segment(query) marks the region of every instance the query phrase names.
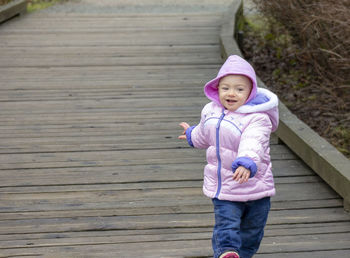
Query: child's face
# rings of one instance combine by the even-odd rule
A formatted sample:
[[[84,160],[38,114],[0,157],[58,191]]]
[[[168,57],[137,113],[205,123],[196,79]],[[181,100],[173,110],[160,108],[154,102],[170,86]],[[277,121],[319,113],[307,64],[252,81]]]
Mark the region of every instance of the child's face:
[[[246,77],[241,75],[227,75],[220,80],[218,88],[219,94],[219,98],[221,103],[227,110],[234,111],[236,110],[245,103],[249,96],[252,88],[252,84],[250,80]]]

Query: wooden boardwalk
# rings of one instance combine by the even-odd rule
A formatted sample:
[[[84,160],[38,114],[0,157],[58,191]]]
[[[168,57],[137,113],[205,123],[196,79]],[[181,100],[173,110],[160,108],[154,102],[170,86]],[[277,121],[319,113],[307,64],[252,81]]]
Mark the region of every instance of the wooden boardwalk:
[[[204,83],[215,76],[221,64],[218,36],[223,16],[221,12],[190,14],[173,13],[161,14],[69,14],[37,13],[0,25],[0,257],[208,257],[212,254],[210,241],[213,222],[211,201],[202,194],[202,172],[205,161],[205,152],[190,148],[176,137],[182,130],[177,124],[183,120],[193,124],[198,122],[200,110],[207,101],[202,92]],[[341,198],[283,144],[272,137],[271,149],[277,194],[274,198],[265,236],[257,258],[295,258],[350,257],[350,215],[343,210]]]

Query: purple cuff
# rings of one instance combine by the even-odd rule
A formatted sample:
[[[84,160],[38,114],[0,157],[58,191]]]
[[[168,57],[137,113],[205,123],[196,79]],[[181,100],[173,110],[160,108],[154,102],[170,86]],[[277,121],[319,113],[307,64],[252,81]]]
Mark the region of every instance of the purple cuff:
[[[250,170],[250,178],[254,177],[257,171],[257,167],[255,163],[251,158],[247,157],[238,157],[232,164],[232,170],[233,172],[240,166],[246,167],[245,168]]]
[[[189,145],[192,147],[194,147],[191,137],[192,130],[197,126],[192,126],[188,128],[185,133],[186,133],[186,137]]]

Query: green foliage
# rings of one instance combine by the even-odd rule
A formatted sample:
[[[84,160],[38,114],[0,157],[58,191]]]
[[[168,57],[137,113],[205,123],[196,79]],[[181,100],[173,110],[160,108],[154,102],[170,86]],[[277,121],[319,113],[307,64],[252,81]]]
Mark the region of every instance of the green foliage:
[[[27,10],[29,12],[33,12],[39,10],[44,9],[61,2],[68,1],[66,0],[30,0],[28,1]]]
[[[55,4],[56,1],[54,0],[50,1],[40,0],[32,0],[28,2],[27,7],[27,11],[29,12],[33,12],[39,10],[44,9]]]
[[[250,15],[245,17],[245,25],[251,29],[253,33],[260,36],[264,40],[271,43],[273,42],[279,45],[287,46],[292,43],[292,38],[288,31],[284,26],[277,21],[271,18],[267,19],[267,18],[261,15],[256,14],[254,15]]]
[[[245,16],[245,27],[249,27],[252,32],[263,39],[265,38],[267,34],[270,34],[270,28],[266,18],[260,15],[254,14],[256,15],[253,15]],[[271,35],[271,38],[274,38],[274,35]]]
[[[64,2],[70,0],[28,0],[27,9],[28,12],[32,12],[38,10],[44,9],[58,3]],[[0,0],[0,6],[3,5],[4,5],[14,0]]]
[[[3,5],[4,5],[12,1],[13,0],[0,0],[0,6]]]
[[[273,70],[272,74],[273,78],[279,78],[281,75],[281,69],[279,68],[277,68]]]
[[[0,0],[0,6],[3,5],[4,5],[12,1],[13,0]]]
[[[338,126],[334,128],[332,133],[336,139],[341,139],[343,140],[334,143],[334,145],[336,145],[338,150],[343,153],[349,157],[350,155],[350,148],[349,150],[350,142],[350,129],[343,126]]]

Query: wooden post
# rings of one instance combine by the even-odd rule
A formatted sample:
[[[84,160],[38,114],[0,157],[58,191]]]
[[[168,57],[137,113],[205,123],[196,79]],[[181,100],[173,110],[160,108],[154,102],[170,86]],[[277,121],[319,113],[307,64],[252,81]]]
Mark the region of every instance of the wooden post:
[[[22,15],[26,13],[27,5],[27,1],[25,0],[14,0],[9,3],[0,7],[0,24],[18,15]]]
[[[346,212],[350,212],[350,202],[348,200],[344,199],[343,202],[344,209]]]

